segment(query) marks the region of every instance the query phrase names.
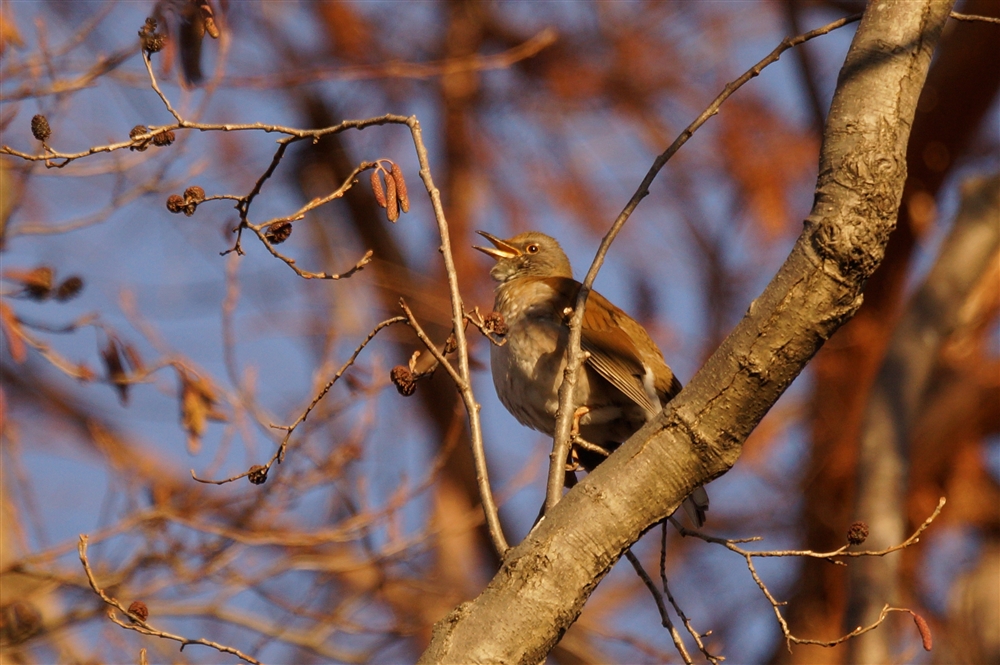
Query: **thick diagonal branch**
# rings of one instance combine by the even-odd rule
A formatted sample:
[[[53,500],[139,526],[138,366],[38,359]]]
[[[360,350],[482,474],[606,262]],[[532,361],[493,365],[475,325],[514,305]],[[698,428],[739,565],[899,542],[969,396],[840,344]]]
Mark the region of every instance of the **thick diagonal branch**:
[[[724,343],[660,417],[642,429],[553,508],[523,543],[508,552],[501,570],[478,598],[459,607],[436,626],[431,645],[420,662],[540,662],[579,614],[587,598],[618,558],[642,533],[677,508],[685,496],[697,486],[728,471],[740,455],[743,441],[830,335],[857,310],[863,285],[880,261],[897,214],[906,173],[905,154],[909,129],[934,48],[952,5],[947,0],[890,0],[873,3],[863,18],[840,75],[824,137],[814,207],[797,242],[781,269]]]

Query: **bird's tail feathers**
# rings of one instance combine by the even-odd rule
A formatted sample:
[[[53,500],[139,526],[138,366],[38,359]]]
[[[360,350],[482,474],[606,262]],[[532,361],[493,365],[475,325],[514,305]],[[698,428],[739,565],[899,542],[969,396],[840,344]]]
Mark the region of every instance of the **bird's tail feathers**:
[[[702,487],[698,487],[683,501],[682,506],[688,516],[695,525],[699,528],[705,524],[706,516],[709,506],[709,498],[706,490]]]

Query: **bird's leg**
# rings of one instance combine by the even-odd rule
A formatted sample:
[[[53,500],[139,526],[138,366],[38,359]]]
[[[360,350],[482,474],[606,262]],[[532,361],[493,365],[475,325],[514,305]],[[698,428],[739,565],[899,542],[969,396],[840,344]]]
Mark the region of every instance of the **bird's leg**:
[[[566,466],[566,472],[574,472],[581,468],[576,448],[577,443],[581,440],[579,436],[580,426],[580,420],[591,410],[586,406],[579,406],[574,413],[570,434],[570,440],[571,444]]]
[[[566,468],[567,473],[571,473],[582,468],[578,458],[578,455],[575,446],[571,446],[567,459]]]
[[[575,410],[571,427],[570,434],[571,441],[578,438],[580,430],[580,422],[582,417],[590,413],[590,408],[584,405],[579,407]]]

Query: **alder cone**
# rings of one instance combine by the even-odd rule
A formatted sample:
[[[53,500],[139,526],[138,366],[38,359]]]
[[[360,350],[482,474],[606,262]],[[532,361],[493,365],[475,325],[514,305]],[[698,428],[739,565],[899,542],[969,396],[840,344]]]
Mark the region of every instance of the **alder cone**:
[[[32,118],[30,123],[32,135],[39,141],[46,141],[51,135],[51,129],[46,117],[40,114],[36,114]]]
[[[386,180],[386,207],[387,217],[390,222],[396,222],[399,216],[399,207],[396,188],[395,178],[389,177]]]
[[[400,211],[406,214],[409,210],[409,202],[406,184],[402,171],[394,162],[391,169],[390,175],[395,185]]]
[[[379,175],[379,169],[374,169],[371,174],[371,186],[378,205],[383,208],[386,208],[386,199],[384,189],[383,189]]]

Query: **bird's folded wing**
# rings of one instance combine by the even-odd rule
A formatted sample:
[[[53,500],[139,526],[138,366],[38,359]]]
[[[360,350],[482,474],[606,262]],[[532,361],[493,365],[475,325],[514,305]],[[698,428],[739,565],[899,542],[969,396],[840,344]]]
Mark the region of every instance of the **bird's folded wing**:
[[[626,314],[593,289],[589,294],[582,324],[581,348],[590,354],[586,362],[600,375],[631,400],[648,412],[659,411],[659,406],[652,403],[643,383],[643,378],[646,374],[646,368],[637,349],[626,331],[629,322],[634,324]],[[552,288],[563,296],[571,308],[574,303],[581,284],[570,278],[552,277],[543,279]]]
[[[599,374],[635,403],[648,412],[659,411],[659,406],[652,403],[643,382],[647,370],[636,347],[619,320],[626,315],[596,292],[591,292],[584,315],[581,347],[591,355],[587,361]]]

